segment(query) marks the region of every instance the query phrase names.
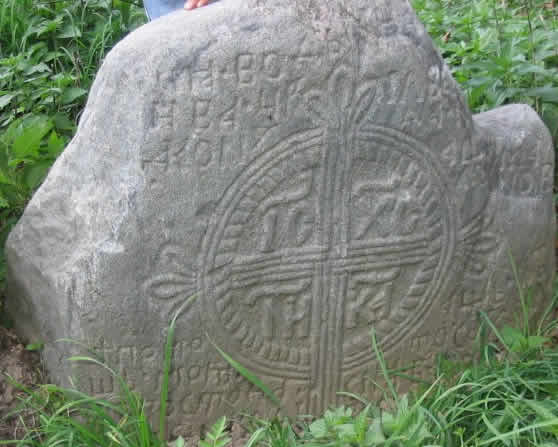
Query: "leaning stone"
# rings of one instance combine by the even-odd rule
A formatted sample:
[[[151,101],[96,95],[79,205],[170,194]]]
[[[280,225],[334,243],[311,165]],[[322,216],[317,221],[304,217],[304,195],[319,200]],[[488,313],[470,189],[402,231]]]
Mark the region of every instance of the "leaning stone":
[[[370,345],[370,330],[374,327],[390,367],[415,365],[414,375],[429,375],[435,354],[444,351],[467,355],[478,326],[477,312],[484,309],[499,323],[509,321],[519,302],[513,259],[521,285],[534,287],[535,308],[549,294],[554,270],[553,152],[550,134],[529,106],[510,106],[473,117],[449,71],[407,1],[287,2],[224,0],[192,13],[177,13],[150,23],[130,35],[109,54],[93,86],[78,132],[28,206],[8,242],[8,309],[22,335],[46,342],[44,361],[53,378],[65,384],[73,375],[83,389],[95,393],[113,393],[116,385],[108,373],[88,365],[73,366],[65,360],[75,347],[54,341],[66,337],[90,345],[145,398],[152,414],[157,415],[166,330],[173,315],[193,295],[177,321],[170,387],[169,425],[173,433],[191,433],[223,414],[248,409],[264,414],[274,408],[221,358],[212,342],[260,377],[280,398],[288,413],[315,413],[343,401],[338,391],[377,395],[368,376],[377,376],[378,364]]]

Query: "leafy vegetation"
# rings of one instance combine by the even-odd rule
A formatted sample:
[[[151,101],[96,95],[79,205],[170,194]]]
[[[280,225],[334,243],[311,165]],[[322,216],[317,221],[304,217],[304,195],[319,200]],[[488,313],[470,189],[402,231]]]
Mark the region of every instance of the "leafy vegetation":
[[[553,1],[535,0],[412,0],[413,6],[451,68],[456,79],[465,89],[471,109],[477,113],[508,103],[526,103],[534,107],[551,131],[555,141],[558,136],[558,9]]]

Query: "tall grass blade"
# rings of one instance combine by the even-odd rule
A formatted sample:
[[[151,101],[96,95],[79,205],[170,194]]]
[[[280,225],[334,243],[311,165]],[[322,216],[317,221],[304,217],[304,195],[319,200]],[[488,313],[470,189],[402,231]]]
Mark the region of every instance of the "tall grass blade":
[[[261,381],[261,379],[225,352],[217,345],[213,341],[207,333],[206,335],[210,342],[227,363],[251,383],[263,392],[265,396],[269,398],[272,403],[278,407],[282,407],[279,398],[274,394],[272,390]]]
[[[485,312],[481,311],[479,311],[479,313],[484,323],[488,325],[500,342],[505,349],[510,353],[512,353],[511,347],[507,344],[504,338],[500,332],[495,326],[491,320]]]
[[[170,324],[167,336],[164,355],[164,360],[162,381],[160,395],[159,431],[159,442],[164,443],[166,436],[166,425],[169,384],[170,372],[172,364],[172,356],[175,330],[176,326],[176,322],[179,317],[185,310],[189,306],[193,303],[197,296],[193,295],[184,302],[176,312]]]
[[[388,371],[383,353],[379,348],[377,341],[375,330],[373,327],[370,332],[371,336],[372,344],[373,348],[381,368],[383,376],[386,381],[389,390],[394,401],[398,403],[399,401],[398,395],[391,379]]]
[[[252,447],[256,445],[263,439],[266,434],[267,429],[264,427],[260,427],[252,434],[244,446],[245,447]]]
[[[558,425],[558,417],[554,418],[554,419],[532,424],[527,426],[504,433],[498,436],[495,436],[482,442],[477,445],[481,446],[488,445],[497,441],[504,443],[504,440],[517,438],[521,433],[529,432],[539,428],[543,428],[550,427]]]

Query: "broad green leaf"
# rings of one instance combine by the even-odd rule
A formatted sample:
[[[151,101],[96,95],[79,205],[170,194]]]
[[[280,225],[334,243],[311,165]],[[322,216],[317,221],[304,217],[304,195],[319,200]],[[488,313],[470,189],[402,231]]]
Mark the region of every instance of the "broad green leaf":
[[[3,224],[0,230],[0,245],[3,247],[9,234],[12,228],[14,227],[17,222],[18,218],[15,216],[11,216],[3,222]],[[3,252],[0,252],[0,260],[3,259]]]
[[[34,163],[30,166],[25,168],[24,179],[25,185],[32,191],[36,189],[39,186],[46,176],[52,164],[50,161],[42,161]]]
[[[82,34],[79,28],[70,22],[69,24],[67,24],[57,36],[57,37],[61,39],[68,38],[78,38],[82,36]]]
[[[556,68],[557,66],[558,68],[558,55],[553,52],[553,54],[549,55],[545,58],[545,61],[548,66]]]
[[[18,170],[24,166],[25,165],[31,165],[35,162],[35,158],[30,157],[28,158],[12,158],[7,164],[8,167],[14,169],[18,168]]]
[[[63,56],[63,53],[58,51],[50,51],[43,57],[43,61],[45,62],[49,62],[52,61],[52,60],[60,57]]]
[[[203,447],[224,447],[231,442],[231,438],[226,436],[226,427],[227,423],[225,415],[217,420],[206,435],[205,440],[200,440],[199,445]]]
[[[524,96],[535,97],[539,97],[544,101],[554,103],[558,103],[558,87],[544,86],[546,87],[541,87],[528,89],[523,92]]]
[[[346,441],[353,442],[356,436],[356,432],[355,427],[353,423],[348,423],[346,424],[341,424],[337,425],[334,427],[340,438]]]
[[[68,118],[65,114],[61,113],[58,113],[53,116],[53,119],[56,129],[66,131],[73,131],[75,127],[75,123]]]
[[[387,412],[383,412],[381,416],[381,422],[384,433],[388,435],[389,436],[396,431],[397,427],[397,422],[392,414]]]
[[[1,192],[0,193],[0,208],[9,208],[10,206],[10,204],[8,200],[4,197],[3,196]]]
[[[2,96],[0,96],[0,110],[1,110],[8,105],[11,101],[11,100],[15,98],[17,96],[14,94],[6,94]]]
[[[12,158],[19,159],[27,159],[29,156],[34,157],[38,155],[38,150],[40,146],[42,139],[49,133],[53,126],[53,124],[51,120],[44,116],[37,116],[27,120],[23,121],[11,149]]]
[[[54,97],[52,96],[47,96],[38,103],[41,105],[49,105],[54,104]]]
[[[10,205],[10,208],[17,208],[21,204],[23,204],[22,201],[21,187],[16,184],[3,184],[0,188],[1,194],[4,199],[7,200]]]
[[[26,69],[24,73],[28,76],[33,74],[38,73],[50,72],[51,70],[45,63],[41,62],[41,63],[31,66]]]
[[[375,419],[369,427],[366,434],[366,444],[371,446],[380,445],[384,443],[386,439],[382,429],[382,425],[380,419]]]
[[[65,146],[65,142],[64,138],[62,138],[53,130],[50,135],[48,139],[47,146],[47,151],[50,156],[54,158],[58,156],[61,153]]]
[[[46,33],[51,32],[55,30],[59,27],[63,20],[63,16],[58,16],[51,20],[45,20],[40,23],[34,30],[38,37]]]
[[[81,97],[87,94],[87,90],[81,88],[75,87],[65,88],[62,94],[61,99],[62,104],[68,104],[74,102],[76,99]]]
[[[309,429],[313,437],[318,438],[323,438],[327,436],[328,432],[328,430],[326,422],[324,419],[318,419],[310,424]]]
[[[216,439],[222,435],[226,426],[226,417],[222,415],[214,424],[210,432],[212,435],[214,439]]]
[[[521,331],[512,327],[506,326],[502,328],[500,332],[504,341],[506,346],[511,350],[515,351],[516,347],[520,345],[525,339]]]
[[[547,69],[541,66],[525,62],[517,65],[511,69],[513,72],[521,75],[528,74],[539,74],[543,76],[553,76],[556,74],[552,71]]]

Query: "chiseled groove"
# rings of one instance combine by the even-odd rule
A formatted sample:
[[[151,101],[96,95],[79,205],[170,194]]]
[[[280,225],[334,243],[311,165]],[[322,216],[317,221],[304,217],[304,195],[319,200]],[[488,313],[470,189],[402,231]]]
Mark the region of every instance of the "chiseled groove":
[[[283,272],[277,276],[276,270],[255,276],[249,279],[244,279],[243,281],[233,280],[231,286],[234,288],[241,288],[256,284],[274,281],[272,282],[307,278],[311,278],[313,275],[314,266],[312,264],[310,268],[300,271],[300,268],[296,268],[289,272]]]
[[[386,262],[368,263],[364,262],[359,264],[355,264],[339,266],[334,267],[333,272],[336,274],[350,272],[348,273],[357,272],[361,272],[364,270],[376,269],[380,269],[403,266],[407,266],[419,264],[424,261],[425,257],[418,257],[416,258],[411,258],[403,260],[397,259],[391,260],[390,262]]]

